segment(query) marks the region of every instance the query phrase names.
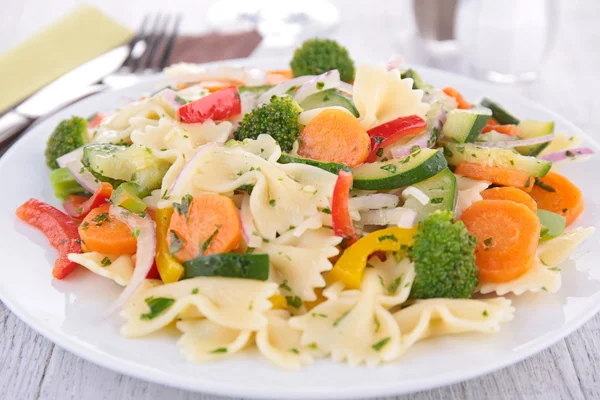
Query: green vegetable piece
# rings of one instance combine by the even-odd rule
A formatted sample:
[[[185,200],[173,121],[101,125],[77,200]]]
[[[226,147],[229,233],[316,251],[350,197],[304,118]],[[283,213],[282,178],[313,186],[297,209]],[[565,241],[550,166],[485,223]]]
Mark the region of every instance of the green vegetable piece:
[[[269,275],[269,256],[266,254],[243,254],[227,253],[205,256],[201,256],[183,263],[184,269],[184,275],[183,279],[187,279],[200,276],[216,276],[247,279],[251,279],[264,281],[268,279]]]
[[[282,154],[278,160],[278,163],[282,164],[295,163],[304,164],[314,166],[336,175],[342,170],[349,172],[353,172],[351,168],[344,164],[332,162],[325,162],[284,154]]]
[[[461,221],[453,223],[454,214],[450,211],[444,210],[437,210],[420,223],[410,252],[410,256],[415,265],[416,276],[409,296],[414,299],[441,298],[471,298],[478,283],[478,270],[475,264],[475,252],[476,238],[469,234],[465,226]]]
[[[146,205],[142,199],[142,198],[147,197],[150,193],[147,189],[143,188],[136,184],[128,182],[126,182],[117,187],[113,192],[111,196],[110,201],[113,205],[125,208],[134,213],[142,213],[146,209]]]
[[[174,299],[161,297],[157,298],[153,297],[149,297],[144,300],[148,306],[150,310],[149,312],[141,315],[141,320],[150,320],[155,318],[171,306],[175,301]]]
[[[359,118],[359,113],[354,104],[352,98],[348,96],[336,89],[329,89],[320,91],[309,96],[300,102],[300,106],[304,111],[318,108],[338,106],[346,109],[352,113],[355,117]]]
[[[88,142],[88,121],[83,118],[75,116],[69,119],[61,121],[55,129],[48,140],[45,152],[47,166],[52,169],[59,169],[56,159],[84,145]]]
[[[541,240],[545,240],[556,237],[563,233],[565,229],[566,225],[566,219],[560,215],[546,210],[538,209],[537,214],[540,220],[540,224],[542,225],[542,229],[540,235]]]
[[[277,142],[283,151],[288,152],[292,150],[294,142],[298,139],[300,132],[299,130],[298,117],[302,110],[297,102],[288,97],[282,97],[272,96],[270,102],[259,107],[246,114],[240,123],[238,128],[234,133],[235,140],[255,139],[261,134],[267,134],[273,137]]]
[[[318,75],[334,69],[339,71],[341,80],[345,82],[351,82],[354,78],[355,72],[354,63],[349,54],[347,49],[335,41],[327,39],[315,38],[305,41],[300,47],[295,50],[293,58],[290,64],[292,71],[294,77],[309,75]]]
[[[242,86],[238,87],[239,93],[241,94],[245,92],[249,92],[255,94],[256,96],[260,96],[261,95],[272,88],[274,86],[272,85],[262,85],[258,86]]]
[[[74,178],[70,171],[66,168],[58,168],[60,169],[55,169],[50,172],[50,181],[54,191],[55,196],[60,200],[65,200],[69,195],[74,194],[83,194],[87,192]]]

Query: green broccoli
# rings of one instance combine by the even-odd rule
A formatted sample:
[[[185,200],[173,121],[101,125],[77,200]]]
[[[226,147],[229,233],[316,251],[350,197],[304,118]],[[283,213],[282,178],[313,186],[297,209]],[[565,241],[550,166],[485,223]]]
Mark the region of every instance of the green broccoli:
[[[410,297],[415,299],[438,298],[471,298],[478,283],[478,270],[475,264],[475,252],[476,238],[469,233],[461,221],[453,223],[454,214],[450,211],[444,210],[438,210],[431,214],[420,223],[417,234],[410,252],[410,256],[415,265],[416,276],[411,290]]]
[[[245,115],[234,134],[235,140],[255,139],[261,134],[267,134],[273,137],[280,146],[283,151],[287,152],[291,151],[294,143],[299,137],[299,131],[298,116],[302,110],[299,105],[288,97],[282,97],[272,96],[270,102],[255,109]]]
[[[294,76],[315,75],[321,74],[334,69],[338,69],[342,81],[351,82],[355,76],[354,63],[349,54],[346,48],[335,41],[327,39],[314,38],[305,41],[300,47],[296,49],[290,65]]]
[[[46,162],[50,169],[58,169],[59,166],[56,160],[63,155],[68,153],[86,144],[88,140],[88,132],[87,134],[88,121],[83,118],[74,116],[70,119],[61,121],[48,140],[45,152]]]

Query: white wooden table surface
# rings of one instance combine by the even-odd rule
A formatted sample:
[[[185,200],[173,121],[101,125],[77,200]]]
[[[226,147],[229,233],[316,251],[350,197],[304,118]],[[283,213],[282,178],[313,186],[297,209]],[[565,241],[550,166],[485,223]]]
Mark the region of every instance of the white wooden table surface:
[[[122,375],[92,364],[63,350],[29,328],[0,303],[0,398],[5,399],[218,399],[213,396],[198,394],[171,388]],[[487,376],[450,386],[397,398],[407,399],[600,399],[600,316],[596,316],[571,336],[529,359]],[[563,0],[560,7],[559,33],[556,46],[542,69],[540,79],[532,84],[515,90],[565,116],[590,133],[600,139],[600,81],[598,77],[600,62],[600,0]],[[343,23],[333,36],[347,45],[355,58],[381,59],[399,51],[398,44],[399,36],[413,29],[409,0],[364,0],[350,1],[336,0],[336,4],[341,11]],[[12,46],[80,1],[76,0],[26,0],[14,1],[2,0],[0,4],[0,53]],[[183,31],[203,30],[203,12],[213,1],[186,0],[178,1],[138,0],[93,0],[86,2],[99,4],[103,10],[133,27],[139,23],[142,12],[170,9],[187,12]]]

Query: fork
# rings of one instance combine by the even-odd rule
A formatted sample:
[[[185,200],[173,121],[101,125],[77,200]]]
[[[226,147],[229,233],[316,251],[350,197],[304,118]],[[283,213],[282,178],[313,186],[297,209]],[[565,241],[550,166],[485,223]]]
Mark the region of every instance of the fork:
[[[87,63],[80,66],[66,74],[42,89],[14,109],[0,117],[0,145],[12,138],[34,123],[38,123],[46,117],[75,101],[107,89],[113,89],[128,86],[141,80],[142,75],[162,70],[167,64],[175,43],[181,19],[181,14],[177,14],[173,19],[172,15],[159,13],[153,18],[149,15],[145,16],[140,27],[133,38],[128,44],[112,50]],[[94,72],[100,60],[109,61],[108,69],[100,72]]]

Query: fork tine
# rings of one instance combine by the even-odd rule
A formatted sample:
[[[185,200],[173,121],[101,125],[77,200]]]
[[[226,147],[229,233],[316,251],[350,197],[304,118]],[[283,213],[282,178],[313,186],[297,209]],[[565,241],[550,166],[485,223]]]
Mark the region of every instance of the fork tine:
[[[162,57],[160,59],[158,65],[158,70],[161,71],[166,67],[173,49],[178,33],[180,22],[181,24],[182,14],[178,13],[171,33],[168,39],[167,43],[164,48]]]
[[[134,58],[134,50],[137,44],[142,40],[144,36],[144,32],[146,29],[146,25],[148,22],[150,17],[147,13],[143,18],[143,19],[139,27],[134,36],[131,40],[129,44],[129,53],[126,59],[123,64],[123,67],[131,68],[131,64]]]
[[[152,35],[148,52],[144,65],[144,69],[152,69],[154,59],[157,53],[161,46],[163,41],[166,36],[166,28],[168,24],[170,19],[170,15],[166,14],[161,20],[160,28],[158,22],[155,24],[155,28]]]

